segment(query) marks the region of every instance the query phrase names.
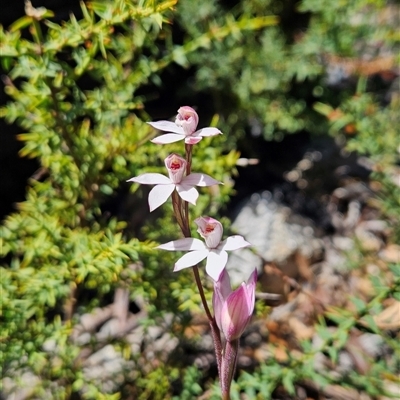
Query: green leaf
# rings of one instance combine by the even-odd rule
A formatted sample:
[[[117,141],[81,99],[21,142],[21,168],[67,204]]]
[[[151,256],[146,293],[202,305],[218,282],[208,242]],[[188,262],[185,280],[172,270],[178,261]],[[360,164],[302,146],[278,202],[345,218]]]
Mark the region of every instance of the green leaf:
[[[81,9],[85,20],[89,22],[91,24],[93,23],[93,19],[91,15],[90,14],[88,9],[83,1],[81,1],[80,4]]]
[[[75,380],[72,385],[72,389],[74,392],[78,392],[82,388],[84,384],[84,380],[82,378],[78,378],[80,379]]]
[[[12,32],[22,29],[28,26],[33,22],[33,18],[29,16],[26,15],[20,18],[10,25],[9,30]]]
[[[282,375],[282,383],[285,388],[290,395],[295,395],[296,392],[294,384],[296,376],[294,370],[288,369],[284,369]]]
[[[355,306],[358,313],[363,313],[365,309],[366,305],[364,301],[363,300],[353,296],[352,295],[350,299]]]
[[[12,64],[12,58],[10,57],[4,56],[2,53],[2,57],[0,59],[1,65],[4,70],[7,71],[11,68]]]
[[[381,332],[374,319],[371,315],[365,315],[363,318],[363,320],[367,323],[367,327],[375,333],[380,334]]]
[[[338,350],[332,346],[328,346],[327,349],[329,355],[332,361],[332,362],[336,364],[338,360]]]
[[[400,277],[400,264],[391,264],[390,263],[389,268],[393,274],[397,277]]]
[[[100,191],[105,194],[107,195],[111,195],[113,192],[113,190],[109,185],[103,184],[100,187]]]
[[[330,340],[332,337],[332,333],[328,328],[321,326],[317,326],[316,328],[318,336],[320,336],[320,338],[326,341],[326,340]]]
[[[163,18],[162,14],[158,13],[154,14],[152,14],[152,17],[157,24],[160,29],[162,29]]]
[[[181,47],[176,47],[173,52],[172,55],[173,61],[177,63],[179,65],[185,68],[188,67],[189,63],[187,57],[183,48]]]
[[[103,33],[101,30],[98,35],[98,42],[100,50],[101,53],[104,59],[107,59],[107,53],[104,44],[104,38]]]

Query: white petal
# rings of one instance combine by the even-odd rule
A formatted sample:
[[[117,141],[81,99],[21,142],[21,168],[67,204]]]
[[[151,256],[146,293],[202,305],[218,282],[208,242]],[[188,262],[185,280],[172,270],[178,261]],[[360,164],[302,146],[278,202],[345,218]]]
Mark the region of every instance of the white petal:
[[[207,248],[204,242],[196,238],[183,238],[185,239],[180,239],[163,244],[156,247],[156,249],[161,249],[171,251],[183,251],[202,250],[207,249]]]
[[[192,186],[203,186],[201,187],[216,185],[216,184],[220,184],[222,183],[214,179],[208,175],[201,173],[193,173],[183,178],[181,182],[183,184],[188,184]]]
[[[186,201],[194,205],[196,204],[197,199],[199,195],[198,191],[192,186],[180,184],[177,184],[176,187],[178,193],[181,198]]]
[[[206,127],[208,128],[203,128],[196,131],[193,135],[196,136],[206,137],[213,136],[220,134],[222,134],[222,133],[219,129],[212,127]]]
[[[148,124],[157,129],[162,131],[171,132],[179,134],[184,135],[184,131],[182,127],[177,126],[174,122],[163,120],[162,121],[152,122],[148,122]]]
[[[130,179],[126,182],[134,182],[142,184],[168,184],[172,183],[171,180],[167,177],[161,174],[157,173],[146,173]]]
[[[198,250],[190,252],[181,257],[175,264],[174,271],[178,271],[195,265],[207,257],[209,250],[207,249],[203,249],[205,250]]]
[[[176,142],[184,139],[186,137],[184,136],[179,134],[173,133],[168,133],[170,134],[166,134],[156,137],[150,141],[156,144],[167,144]]]
[[[206,269],[207,274],[215,281],[217,281],[221,273],[225,267],[228,259],[228,255],[226,251],[219,251],[211,250],[207,258]]]
[[[251,246],[251,244],[245,240],[242,236],[238,235],[234,235],[229,237],[223,241],[221,243],[218,247],[219,250],[226,250],[224,251],[236,250],[245,247]]]
[[[175,185],[171,183],[172,184],[164,185],[158,185],[156,186],[150,191],[148,199],[149,206],[150,208],[150,212],[154,210],[167,201],[167,200],[174,190],[175,189]]]

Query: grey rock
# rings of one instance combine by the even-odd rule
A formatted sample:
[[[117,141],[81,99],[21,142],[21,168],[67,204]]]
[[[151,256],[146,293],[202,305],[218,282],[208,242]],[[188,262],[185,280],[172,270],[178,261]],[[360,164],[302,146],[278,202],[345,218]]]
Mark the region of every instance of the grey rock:
[[[251,332],[251,333],[244,337],[244,345],[252,348],[258,348],[261,344],[263,339],[261,334],[257,332]]]
[[[3,380],[2,394],[4,395],[7,400],[23,400],[31,398],[36,386],[40,383],[40,379],[31,372],[23,372],[18,378],[12,379],[6,376]]]
[[[87,366],[91,366],[98,365],[104,362],[116,359],[119,356],[114,347],[110,344],[105,346],[101,349],[93,354],[89,357],[87,359],[85,363]]]
[[[342,375],[344,375],[348,373],[354,369],[354,364],[352,358],[348,352],[344,351],[343,351],[339,353],[338,362],[337,372],[341,374]]]
[[[248,248],[230,253],[227,266],[233,285],[246,281],[255,267],[260,273],[265,260],[280,263],[288,259],[297,250],[309,258],[318,252],[322,251],[322,242],[314,237],[314,231],[311,221],[298,215],[294,215],[289,208],[284,206],[273,200],[269,192],[253,194],[242,206],[232,224],[233,231],[241,235],[252,244],[252,248]],[[297,222],[288,222],[294,220]]]
[[[376,358],[380,356],[384,353],[384,342],[383,337],[377,334],[367,333],[363,333],[358,339],[360,345],[366,353],[372,357]]]

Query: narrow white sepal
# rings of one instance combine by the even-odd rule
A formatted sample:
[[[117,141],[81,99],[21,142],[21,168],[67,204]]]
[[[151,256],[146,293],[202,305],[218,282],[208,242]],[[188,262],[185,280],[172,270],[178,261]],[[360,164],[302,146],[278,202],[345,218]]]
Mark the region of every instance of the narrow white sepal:
[[[202,250],[207,249],[206,245],[205,244],[202,240],[195,238],[182,238],[184,239],[180,239],[162,244],[155,248],[170,251],[183,251]]]
[[[171,183],[167,185],[158,185],[156,186],[150,191],[148,199],[149,207],[151,212],[153,211],[167,201],[167,200],[175,189],[175,185]]]
[[[220,130],[214,127],[208,127],[197,130],[193,135],[205,137],[214,136],[222,133]]]
[[[206,258],[209,253],[209,250],[205,249],[201,250],[196,250],[188,253],[181,257],[175,264],[174,271],[178,271],[186,268],[191,267],[197,264]]]
[[[242,236],[238,235],[234,235],[227,238],[219,244],[218,249],[228,251],[235,250],[246,247],[251,246],[251,244],[245,240]]]
[[[208,186],[216,185],[217,184],[221,184],[221,182],[216,180],[208,175],[201,173],[192,173],[182,179],[181,183],[188,184],[194,186],[194,185],[203,187]]]
[[[171,183],[171,180],[167,177],[161,174],[157,173],[146,173],[130,179],[126,182],[134,182],[142,184],[150,184],[148,185],[155,184],[167,184]]]
[[[148,123],[148,124],[157,129],[163,131],[180,134],[180,135],[184,135],[184,131],[182,127],[180,127],[173,122],[165,120],[161,120],[163,121],[149,122]]]

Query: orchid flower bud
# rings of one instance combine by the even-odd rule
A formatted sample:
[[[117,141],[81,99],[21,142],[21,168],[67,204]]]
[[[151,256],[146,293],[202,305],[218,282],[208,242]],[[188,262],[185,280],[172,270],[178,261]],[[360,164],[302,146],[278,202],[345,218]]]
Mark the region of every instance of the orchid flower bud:
[[[216,323],[219,328],[224,334],[227,341],[230,342],[240,338],[249,322],[253,313],[255,302],[255,289],[257,278],[257,269],[251,274],[247,282],[243,282],[240,287],[232,291],[228,272],[224,269],[217,280],[214,284],[213,305]]]
[[[186,168],[187,163],[185,159],[175,154],[170,154],[165,160],[165,165],[168,171],[169,177],[174,184],[179,184],[182,180],[184,176]]]
[[[183,106],[179,108],[177,116],[175,122],[176,125],[183,128],[185,135],[188,136],[192,135],[196,130],[199,120],[198,115],[194,109],[188,106]]]
[[[206,244],[209,249],[214,249],[220,244],[223,232],[223,228],[221,223],[215,219],[208,217],[199,217],[194,221],[198,227],[197,231],[205,241]]]

